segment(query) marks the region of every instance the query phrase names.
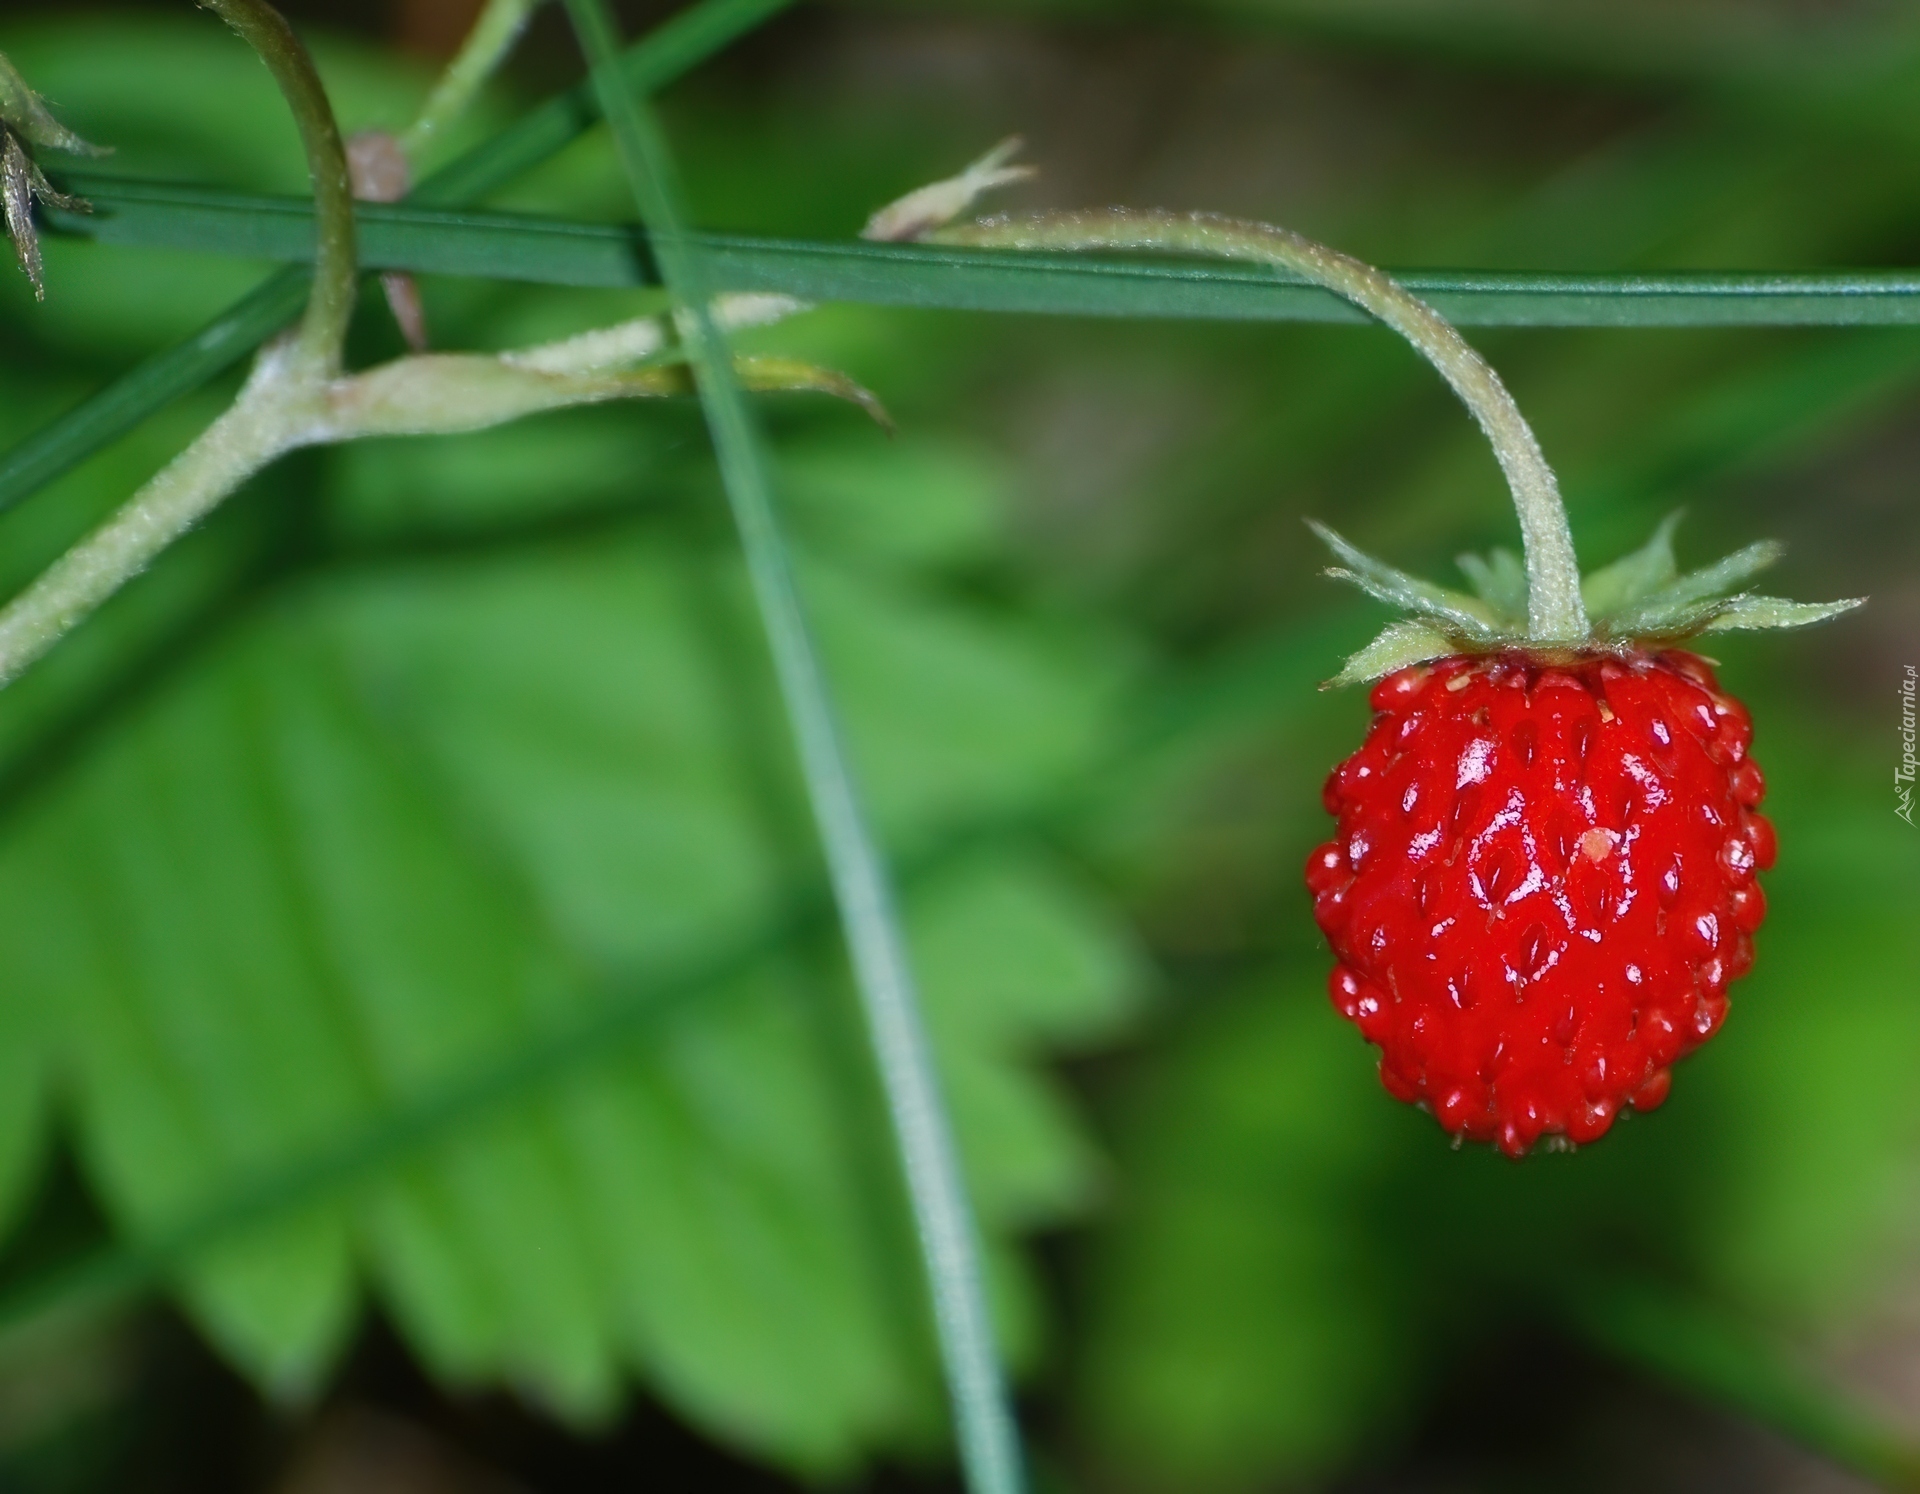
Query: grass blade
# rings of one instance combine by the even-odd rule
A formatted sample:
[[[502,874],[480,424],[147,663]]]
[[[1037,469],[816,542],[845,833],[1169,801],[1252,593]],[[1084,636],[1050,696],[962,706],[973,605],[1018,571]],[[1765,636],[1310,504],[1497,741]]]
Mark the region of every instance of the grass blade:
[[[740,236],[691,234],[712,282],[724,289],[778,291],[806,299],[972,311],[1170,318],[1367,322],[1367,318],[1335,295],[1271,270],[1243,265],[1001,252],[907,244],[798,242]],[[1457,323],[1487,326],[1652,326],[1909,325],[1920,323],[1920,270],[1812,273],[1537,274],[1459,270],[1395,271],[1395,278]],[[358,206],[365,267],[590,287],[658,285],[660,276],[647,236],[637,228],[498,212],[450,211],[410,203]],[[112,243],[304,260],[312,254],[311,207],[304,199],[243,194],[201,187],[69,172],[61,180],[96,205],[94,215],[53,213],[54,228]]]
[[[477,200],[550,158],[601,117],[600,103],[590,84],[581,83],[541,105],[507,129],[420,181],[408,200],[421,204],[446,204]],[[682,11],[627,49],[617,67],[629,86],[646,94],[661,89],[792,4],[794,0],[705,0]]]
[[[152,357],[0,457],[0,512],[6,511],[173,400],[230,367],[299,313],[310,277],[304,268],[280,271],[193,336]],[[565,92],[420,182],[411,200],[426,204],[443,204],[479,198],[556,153],[599,117],[590,89],[580,86]],[[785,7],[792,0],[703,0],[627,50],[621,72],[635,87],[650,90],[662,87]],[[304,261],[312,255],[310,205],[298,228],[309,239],[301,253],[268,256]]]
[[[723,340],[709,313],[711,289],[700,247],[686,236],[671,156],[650,114],[616,72],[617,36],[603,0],[566,0],[644,221],[655,229],[653,242],[669,288],[685,310],[688,348],[795,739],[890,1112],[929,1283],[962,1463],[973,1494],[1018,1494],[1024,1485],[1020,1449],[986,1304],[977,1231],[927,1039],[890,879],[861,805],[773,506],[771,475]]]

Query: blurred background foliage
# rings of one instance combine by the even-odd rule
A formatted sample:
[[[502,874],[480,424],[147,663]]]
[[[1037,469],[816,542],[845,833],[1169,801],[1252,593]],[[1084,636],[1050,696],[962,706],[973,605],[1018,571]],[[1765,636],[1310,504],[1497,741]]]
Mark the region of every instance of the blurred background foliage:
[[[1783,848],[1757,964],[1725,1033],[1680,1070],[1670,1103],[1587,1150],[1512,1162],[1466,1150],[1379,1090],[1369,1051],[1331,1011],[1298,868],[1322,831],[1319,780],[1362,732],[1364,699],[1314,689],[1377,620],[1318,579],[1305,514],[1418,572],[1512,535],[1495,465],[1430,369],[1376,329],[1076,322],[830,307],[750,340],[849,370],[891,407],[894,439],[825,400],[763,399],[807,584],[865,781],[905,882],[911,927],[1043,1480],[1090,1490],[1852,1487],[1781,1434],[1807,1425],[1766,1380],[1830,1387],[1864,1420],[1920,1435],[1920,997],[1914,942],[1920,839],[1892,815],[1900,668],[1920,661],[1920,336],[1910,329],[1481,332],[1559,469],[1585,559],[1604,562],[1684,504],[1683,560],[1780,535],[1790,595],[1873,595],[1869,610],[1805,637],[1725,644],[1723,679],[1752,705]],[[0,1488],[565,1489],[649,1476],[662,1488],[945,1487],[939,1393],[904,1209],[793,771],[696,409],[680,404],[574,412],[468,438],[366,444],[282,461],[0,700],[0,1381]],[[1255,0],[1202,4],[951,0],[797,8],[662,99],[702,226],[827,240],[1015,130],[1045,170],[1015,204],[1197,206],[1284,222],[1381,264],[1556,269],[1920,264],[1920,21],[1894,4]],[[158,2],[136,9],[6,6],[0,45],[121,172],[298,193],[304,174],[265,72],[210,18]],[[13,442],[246,291],[263,265],[52,240],[45,306],[1,275],[0,441]],[[295,5],[347,129],[401,125],[472,12],[456,0]],[[0,581],[16,587],[186,441],[233,388],[188,398],[0,521]],[[646,296],[428,280],[425,304],[440,346],[499,347],[635,315]],[[597,132],[495,201],[526,210],[625,219],[629,195]],[[547,13],[466,139],[577,74],[563,26]],[[74,1260],[161,1278],[146,1301],[87,1312],[69,1273]],[[373,296],[355,327],[359,360],[399,351]]]

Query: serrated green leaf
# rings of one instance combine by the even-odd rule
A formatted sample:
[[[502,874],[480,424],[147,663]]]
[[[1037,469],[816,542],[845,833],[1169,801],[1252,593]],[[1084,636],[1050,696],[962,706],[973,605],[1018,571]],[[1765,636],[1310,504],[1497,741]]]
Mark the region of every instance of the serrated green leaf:
[[[644,971],[726,945],[806,864],[736,565],[695,545],[638,537],[547,554],[375,574],[318,588],[237,639],[125,725],[0,850],[0,1024],[62,1012],[57,1039],[37,1050],[81,1074],[76,1116],[90,1173],[113,1218],[137,1240],[593,1013],[601,973]],[[320,1384],[372,1291],[435,1372],[453,1384],[504,1381],[572,1419],[605,1417],[636,1376],[720,1436],[814,1473],[848,1468],[869,1448],[924,1442],[938,1425],[938,1385],[919,1323],[910,1242],[854,1028],[832,1018],[840,978],[792,956],[760,966],[550,1089],[524,1091],[338,1191],[314,1193],[191,1254],[177,1281],[214,1341],[267,1384],[298,1393]],[[967,1163],[986,1211],[1005,1340],[1031,1358],[1041,1329],[1012,1233],[1084,1208],[1099,1183],[1093,1147],[1028,1055],[1112,1032],[1140,989],[1136,960],[1105,914],[1034,856],[1013,853],[961,866],[909,898]],[[816,566],[810,585],[884,820],[907,835],[1031,794],[1091,749],[1112,672],[1040,635]],[[25,1119],[42,1077],[0,1070],[0,1106]]]
[[[1587,576],[1582,583],[1582,598],[1590,616],[1602,619],[1651,595],[1673,583],[1678,573],[1671,542],[1673,534],[1685,513],[1677,510],[1663,520],[1645,546]]]

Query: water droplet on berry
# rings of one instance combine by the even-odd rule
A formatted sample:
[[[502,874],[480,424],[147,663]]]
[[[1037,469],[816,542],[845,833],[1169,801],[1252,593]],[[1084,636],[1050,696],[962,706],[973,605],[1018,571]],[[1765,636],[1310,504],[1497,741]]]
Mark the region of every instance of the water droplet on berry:
[[[1748,835],[1754,851],[1758,868],[1763,871],[1769,869],[1774,865],[1777,852],[1777,840],[1771,823],[1764,815],[1749,812],[1747,828]]]
[[[1765,792],[1764,776],[1757,763],[1748,758],[1734,767],[1729,776],[1729,783],[1735,798],[1743,806],[1750,809],[1757,807],[1763,800]]]
[[[1756,857],[1751,842],[1740,836],[1733,836],[1724,842],[1718,858],[1722,868],[1736,881],[1744,881],[1752,877],[1756,868]]]

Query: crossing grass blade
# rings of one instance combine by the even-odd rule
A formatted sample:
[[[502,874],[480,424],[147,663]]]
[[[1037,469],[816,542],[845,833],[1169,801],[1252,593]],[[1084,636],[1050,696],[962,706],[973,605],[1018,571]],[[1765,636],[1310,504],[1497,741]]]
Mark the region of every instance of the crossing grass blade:
[[[722,289],[782,292],[806,299],[953,310],[1149,318],[1367,322],[1347,301],[1277,271],[1229,264],[1107,259],[864,242],[820,243],[693,233],[711,279]],[[1561,274],[1405,269],[1395,277],[1459,324],[1484,326],[1637,327],[1913,325],[1920,322],[1920,270],[1796,273]],[[644,230],[511,213],[437,209],[410,203],[361,205],[357,214],[365,267],[585,287],[659,285],[659,268]],[[94,214],[54,213],[55,228],[118,245],[183,249],[304,262],[312,253],[311,207],[304,199],[235,193],[202,187],[69,172],[62,181],[95,205]]]
[[[652,228],[664,282],[684,311],[687,346],[797,749],[894,1132],[928,1282],[961,1462],[972,1494],[1019,1494],[1025,1484],[1019,1440],[986,1302],[978,1232],[928,1040],[891,878],[866,816],[796,583],[791,558],[774,508],[770,467],[709,306],[714,287],[699,244],[687,235],[674,162],[649,110],[616,71],[617,33],[603,0],[565,0],[642,217]]]
[[[304,302],[309,275],[302,267],[278,271],[203,329],[146,361],[0,457],[0,512],[6,511],[130,429],[158,409],[229,368],[295,316]],[[441,205],[479,198],[555,154],[600,116],[590,88],[572,88],[529,113],[514,125],[423,179],[411,196],[415,203]],[[650,91],[666,85],[790,4],[792,0],[702,0],[626,50],[621,73],[636,89]],[[307,238],[303,252],[268,256],[302,261],[312,253],[311,209],[284,225]]]

